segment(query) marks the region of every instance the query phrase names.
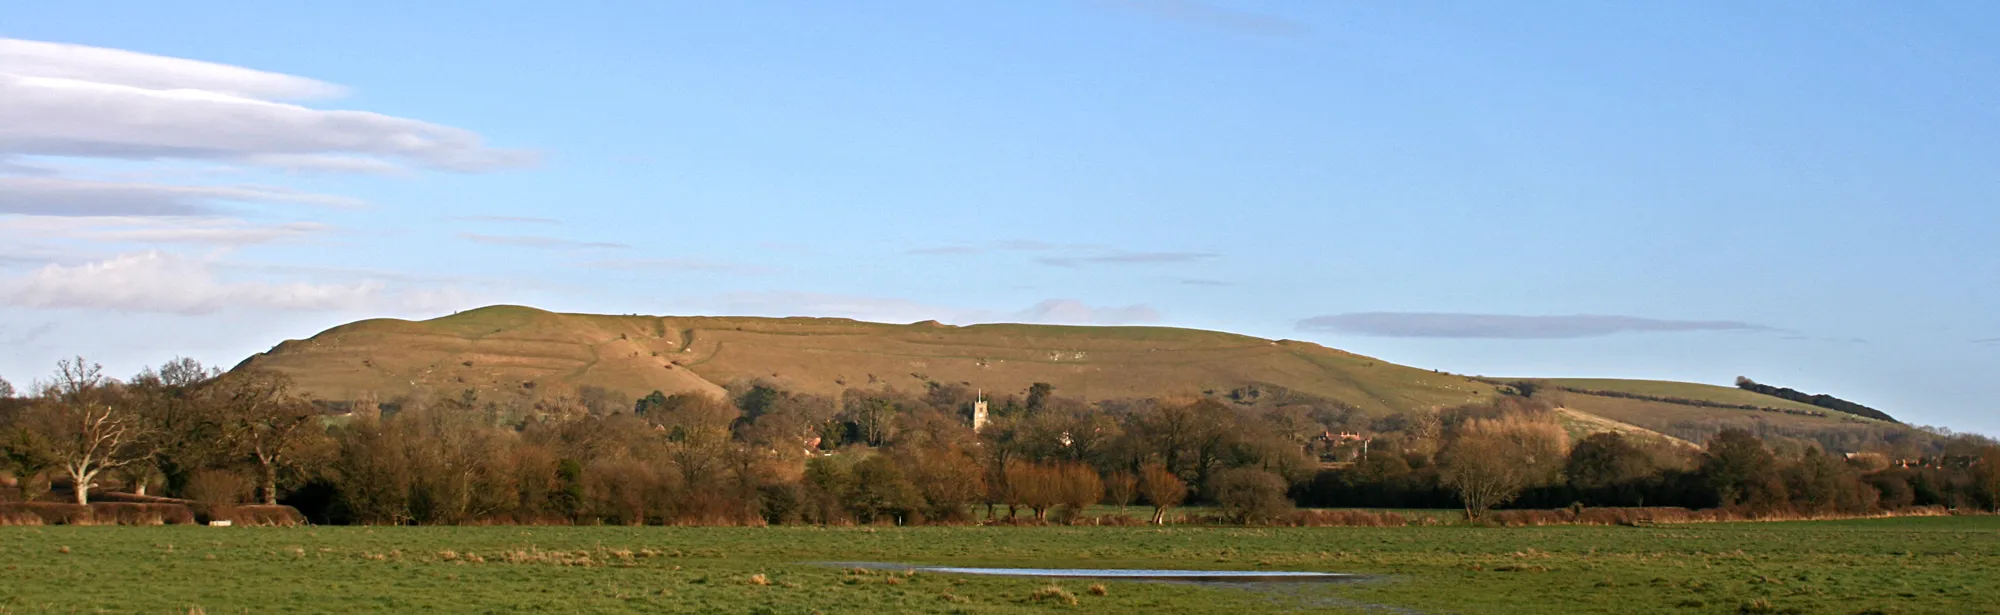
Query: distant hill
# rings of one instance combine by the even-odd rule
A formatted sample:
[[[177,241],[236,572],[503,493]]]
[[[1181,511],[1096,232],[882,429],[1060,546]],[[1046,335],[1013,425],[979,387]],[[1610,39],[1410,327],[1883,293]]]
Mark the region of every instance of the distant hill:
[[[1091,400],[1194,394],[1257,396],[1271,392],[1290,391],[1338,401],[1373,414],[1457,405],[1496,396],[1495,387],[1460,376],[1407,367],[1306,342],[1269,340],[1227,333],[1160,327],[1104,327],[1001,324],[953,326],[932,322],[898,325],[826,318],[675,317],[563,314],[516,306],[493,306],[421,322],[387,319],[367,320],[333,328],[308,339],[285,342],[243,363],[290,374],[303,391],[326,400],[389,399],[421,389],[448,393],[464,389],[517,393],[555,386],[594,386],[640,396],[650,392],[717,391],[731,382],[761,380],[789,390],[833,395],[848,388],[885,387],[919,392],[933,382],[974,387],[1001,394],[1024,392],[1034,382],[1051,382],[1060,395]]]
[[[1456,406],[1502,396],[1506,383],[1408,367],[1311,343],[1180,328],[1063,326],[1007,324],[953,326],[930,322],[898,325],[829,318],[692,317],[564,314],[517,306],[492,306],[425,321],[375,319],[335,327],[305,340],[288,340],[240,365],[288,373],[303,392],[326,401],[390,400],[419,391],[533,397],[549,391],[596,387],[634,398],[653,392],[720,391],[730,383],[760,381],[798,392],[833,395],[850,388],[892,387],[918,393],[934,383],[980,388],[995,396],[1024,393],[1036,381],[1054,384],[1059,395],[1092,400],[1205,394],[1255,404],[1299,394],[1340,403],[1373,415]],[[1607,421],[1573,420],[1587,431],[1640,429],[1698,442],[1723,425],[1757,427],[1771,433],[1809,436],[1890,425],[1837,413],[1818,407],[1728,387],[1676,382],[1621,380],[1552,379],[1539,381],[1568,409]]]

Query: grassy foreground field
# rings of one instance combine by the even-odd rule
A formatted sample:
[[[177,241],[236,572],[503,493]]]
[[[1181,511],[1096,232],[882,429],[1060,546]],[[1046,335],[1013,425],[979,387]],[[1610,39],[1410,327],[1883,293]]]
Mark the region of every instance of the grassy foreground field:
[[[2000,516],[1852,521],[1690,525],[1654,528],[1570,527],[1495,529],[1452,527],[1273,529],[1236,528],[982,527],[850,528],[398,527],[394,528],[4,527],[0,533],[0,613],[71,612],[357,612],[1006,613],[1064,611],[1101,613],[1234,612],[1612,613],[2000,613]],[[1347,584],[1290,584],[1248,587],[1106,581],[1104,596],[1089,591],[1093,581],[1058,582],[1076,601],[1030,598],[1049,581],[852,570],[814,562],[861,561],[967,565],[1312,570],[1380,574],[1376,580]]]

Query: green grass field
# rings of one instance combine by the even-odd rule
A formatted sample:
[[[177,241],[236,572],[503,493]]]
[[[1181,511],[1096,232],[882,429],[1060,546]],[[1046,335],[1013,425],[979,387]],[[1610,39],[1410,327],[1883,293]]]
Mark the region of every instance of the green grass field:
[[[1421,612],[1426,613],[2000,613],[2000,516],[1853,521],[1691,525],[1654,528],[1566,527],[1495,529],[1456,527],[1273,529],[1242,528],[974,527],[862,528],[386,527],[244,528],[172,527],[0,527],[0,613],[61,612],[357,612],[1004,613],[1063,611],[1103,613]],[[968,565],[1316,570],[1379,575],[1369,582],[1241,587],[1108,581],[1101,596],[1088,591],[1092,581],[1060,581],[1079,604],[1029,598],[1048,581],[855,571],[815,562],[857,561]]]

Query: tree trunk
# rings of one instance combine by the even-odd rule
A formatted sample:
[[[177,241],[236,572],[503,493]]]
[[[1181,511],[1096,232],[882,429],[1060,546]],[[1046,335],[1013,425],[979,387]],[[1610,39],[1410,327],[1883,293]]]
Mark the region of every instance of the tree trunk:
[[[1166,507],[1155,507],[1152,517],[1152,523],[1156,525],[1164,525],[1164,517],[1166,513]]]
[[[273,506],[277,505],[276,496],[276,465],[268,462],[263,465],[263,478],[262,485],[264,505]]]
[[[75,503],[81,505],[89,505],[88,496],[90,477],[89,475],[75,472],[70,473],[74,485],[73,489],[74,493]]]

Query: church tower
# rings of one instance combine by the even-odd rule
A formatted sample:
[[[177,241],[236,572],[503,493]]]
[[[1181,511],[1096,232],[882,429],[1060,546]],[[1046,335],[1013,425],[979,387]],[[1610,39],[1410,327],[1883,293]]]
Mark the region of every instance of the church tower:
[[[975,433],[981,430],[988,421],[988,403],[983,397],[983,391],[976,395],[976,399],[973,407],[972,424]]]

